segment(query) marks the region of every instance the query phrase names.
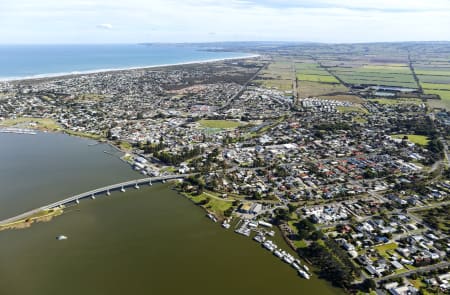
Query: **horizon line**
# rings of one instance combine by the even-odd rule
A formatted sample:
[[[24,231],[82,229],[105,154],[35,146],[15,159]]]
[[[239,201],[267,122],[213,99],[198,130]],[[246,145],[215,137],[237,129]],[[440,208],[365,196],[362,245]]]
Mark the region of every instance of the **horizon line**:
[[[167,44],[171,45],[196,44],[204,44],[233,43],[262,43],[285,44],[313,44],[334,45],[357,44],[382,44],[389,43],[393,44],[398,43],[450,43],[450,39],[448,40],[414,40],[392,41],[369,41],[337,42],[304,41],[291,41],[287,40],[281,41],[267,40],[249,41],[251,40],[233,41],[226,40],[222,41],[211,41],[179,42],[146,41],[140,42],[103,42],[99,43],[89,42],[84,43],[68,42],[58,43],[54,42],[32,43],[1,43],[0,41],[0,46],[37,45],[106,45],[141,45],[156,44],[162,45]]]

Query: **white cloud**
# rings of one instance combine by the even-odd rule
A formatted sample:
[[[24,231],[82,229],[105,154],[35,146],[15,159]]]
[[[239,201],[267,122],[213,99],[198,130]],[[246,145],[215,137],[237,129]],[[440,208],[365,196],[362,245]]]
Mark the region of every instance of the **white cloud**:
[[[96,26],[97,28],[109,30],[113,29],[113,25],[108,23],[103,23],[105,24],[99,24]]]
[[[243,0],[133,0],[122,1],[100,0],[0,0],[0,42],[21,43],[33,43],[114,42],[184,42],[238,40],[311,41],[330,42],[429,40],[444,40],[450,38],[450,0],[423,1],[419,0]],[[114,20],[114,29],[112,34],[104,34],[98,28],[111,29],[110,20]]]

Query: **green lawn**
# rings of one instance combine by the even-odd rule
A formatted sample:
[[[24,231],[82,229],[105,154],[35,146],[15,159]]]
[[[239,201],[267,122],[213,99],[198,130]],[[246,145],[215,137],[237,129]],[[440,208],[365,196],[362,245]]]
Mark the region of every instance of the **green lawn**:
[[[339,112],[344,113],[350,113],[352,112],[363,113],[367,114],[369,112],[364,108],[360,107],[356,107],[338,106],[337,109]]]
[[[387,253],[388,251],[392,251],[396,249],[399,246],[395,243],[390,243],[382,245],[378,246],[375,246],[374,249],[378,251],[380,255],[388,259],[389,259],[389,255]]]
[[[421,83],[422,87],[425,89],[445,90],[450,91],[450,84],[444,84],[426,83]]]
[[[224,216],[224,211],[225,211],[231,207],[232,207],[233,200],[222,200],[213,193],[211,192],[205,192],[198,196],[194,196],[186,195],[197,204],[207,199],[209,199],[208,203],[201,206],[203,207],[209,211],[210,211],[214,212],[217,216],[222,217]]]
[[[241,123],[235,121],[223,120],[200,120],[199,123],[202,127],[207,128],[229,129],[233,129],[238,127],[242,125]]]
[[[43,130],[54,131],[61,130],[61,128],[53,119],[47,118],[35,118],[21,117],[19,118],[13,119],[9,119],[2,121],[0,121],[0,126],[9,127],[15,126],[18,125],[27,125],[22,127],[26,128],[33,128]],[[29,124],[35,124],[35,126],[34,127]]]
[[[97,134],[93,134],[84,132],[74,131],[67,129],[65,129],[64,132],[70,135],[87,138],[95,140],[98,140],[103,138],[105,137]]]
[[[50,118],[35,118],[21,117],[14,119],[8,119],[0,122],[0,126],[5,127],[11,127],[15,126],[24,128],[28,128],[40,130],[53,131],[62,131],[70,135],[93,139],[95,140],[102,139],[103,136],[95,134],[73,131],[68,129],[64,129],[58,125],[56,121]]]
[[[408,134],[405,136],[407,136],[409,141],[414,143],[420,145],[424,146],[428,144],[429,140],[428,137],[420,135],[416,135]],[[402,139],[405,135],[406,134],[399,134],[395,135],[390,135],[394,138]]]
[[[120,149],[123,150],[127,151],[128,149],[128,151],[132,149],[132,145],[129,143],[125,141],[121,141],[119,144]]]

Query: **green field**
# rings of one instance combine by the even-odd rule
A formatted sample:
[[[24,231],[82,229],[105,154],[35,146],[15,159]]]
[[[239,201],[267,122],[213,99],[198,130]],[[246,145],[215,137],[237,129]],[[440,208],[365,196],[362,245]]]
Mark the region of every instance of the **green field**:
[[[417,85],[412,77],[413,76],[408,76],[402,75],[387,77],[383,78],[378,76],[361,76],[356,72],[352,74],[347,74],[343,75],[336,72],[336,75],[347,83],[352,84],[366,84],[377,85],[396,86],[400,86],[413,88],[417,88]]]
[[[350,106],[338,106],[337,109],[339,112],[344,113],[351,113],[355,112],[358,113],[362,113],[366,114],[368,113],[367,109],[363,108],[364,107]]]
[[[425,83],[421,83],[423,89],[427,89],[442,90],[446,90],[450,91],[450,84],[443,84]]]
[[[436,94],[440,96],[442,100],[450,100],[450,91],[440,90],[434,90],[428,89],[424,91],[428,94]]]
[[[225,129],[233,129],[238,127],[242,125],[241,123],[235,121],[223,120],[200,120],[199,123],[202,127],[206,128]]]
[[[418,77],[421,82],[423,83],[427,83],[444,84],[449,84],[450,82],[450,76],[427,76],[419,75]]]
[[[349,63],[347,64],[340,64],[334,67],[329,68],[334,74],[344,81],[349,84],[385,85],[388,86],[400,86],[404,87],[417,88],[417,86],[413,76],[409,68],[406,64],[367,64]]]
[[[297,76],[300,81],[318,82],[323,83],[339,84],[340,82],[334,77],[328,74],[329,75],[314,75],[302,74],[298,74]]]
[[[293,83],[292,79],[286,80],[282,80],[271,79],[267,80],[254,80],[253,82],[257,83],[267,88],[273,88],[277,89],[281,91],[292,91],[293,89]]]
[[[450,76],[450,71],[431,70],[426,70],[416,69],[415,71],[417,75],[435,76]]]
[[[396,243],[387,243],[389,244],[384,244],[379,246],[375,246],[374,248],[379,254],[387,259],[389,259],[389,254],[386,252],[390,252],[395,250],[398,246]]]
[[[34,118],[23,117],[14,119],[9,119],[2,121],[0,121],[0,126],[8,127],[17,126],[28,128],[29,128],[52,131],[62,130],[62,129],[53,119],[47,118]],[[32,125],[35,124],[35,126]]]
[[[418,135],[406,134],[406,135],[407,136],[409,141],[416,144],[424,146],[428,144],[429,140],[428,137],[420,135]],[[390,135],[394,138],[403,139],[404,135],[405,137],[405,134],[395,134],[397,135]]]
[[[340,84],[320,83],[316,82],[300,81],[298,85],[298,92],[301,98],[317,96],[326,95],[331,93],[340,92],[347,92],[348,90],[344,85]]]
[[[198,196],[192,196],[188,195],[189,198],[197,204],[205,200],[209,200],[207,201],[209,202],[204,205],[202,205],[202,207],[209,211],[211,211],[215,213],[217,217],[223,217],[226,210],[232,207],[233,200],[232,199],[228,200],[224,200],[220,199],[217,195],[211,192],[205,192]]]
[[[394,99],[388,99],[379,98],[375,99],[369,99],[368,101],[386,105],[390,105],[407,104],[413,104],[418,105],[422,103],[424,103],[419,99],[413,99],[415,98],[407,99],[400,99],[402,98]]]

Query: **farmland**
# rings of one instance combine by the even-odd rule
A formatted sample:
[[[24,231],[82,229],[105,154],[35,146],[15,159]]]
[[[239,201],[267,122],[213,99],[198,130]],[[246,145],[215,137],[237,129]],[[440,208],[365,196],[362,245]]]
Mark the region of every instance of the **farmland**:
[[[418,105],[424,103],[432,108],[443,108],[450,109],[450,50],[447,44],[435,44],[428,46],[417,44],[401,44],[387,43],[385,44],[373,44],[305,45],[289,49],[282,54],[270,56],[267,66],[256,79],[256,84],[268,88],[278,90],[290,95],[296,95],[298,99],[312,97],[330,100],[346,101],[363,105],[365,99],[385,105],[411,104]]]
[[[254,81],[255,83],[264,87],[286,92],[293,92],[293,82],[295,79],[294,69],[292,63],[288,61],[281,59],[275,59],[269,63],[266,69],[263,70]]]
[[[300,97],[306,97],[321,96],[333,93],[340,92],[347,92],[348,90],[346,87],[341,84],[336,84],[322,83],[314,82],[300,81],[299,84],[299,89],[298,89]]]
[[[393,66],[392,64],[372,64],[374,65],[352,63],[347,65],[344,67],[335,67],[330,70],[342,80],[349,84],[383,85],[386,86],[396,86],[416,88],[417,85],[409,68],[405,64]]]

